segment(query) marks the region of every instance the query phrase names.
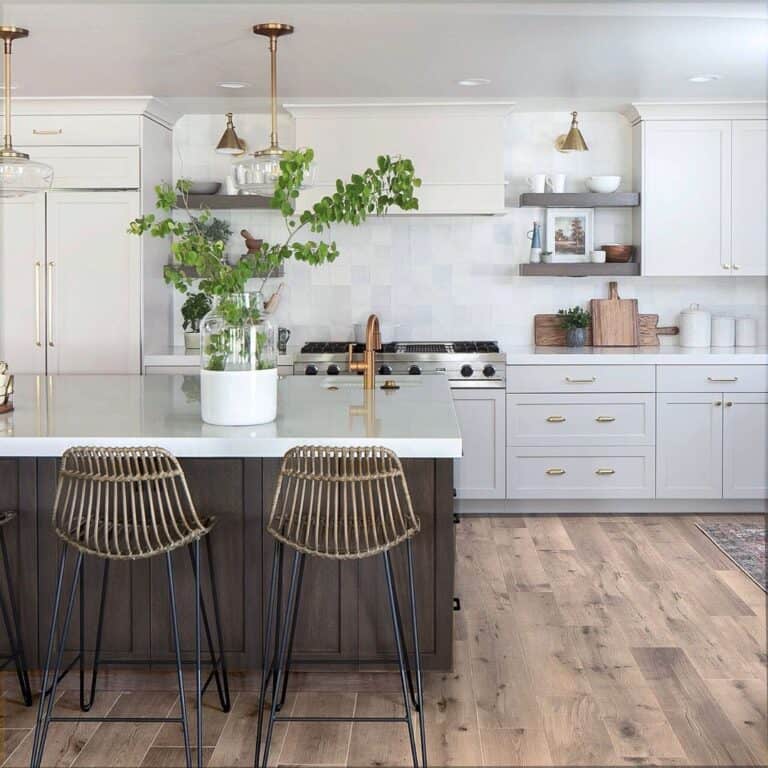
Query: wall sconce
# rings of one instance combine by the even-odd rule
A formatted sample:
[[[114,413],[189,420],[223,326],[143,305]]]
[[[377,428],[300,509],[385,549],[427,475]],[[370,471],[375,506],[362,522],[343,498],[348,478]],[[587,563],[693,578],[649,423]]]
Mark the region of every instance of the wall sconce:
[[[555,147],[559,152],[588,151],[588,147],[578,127],[577,113],[575,110],[572,114],[572,121],[568,133],[558,136],[555,143]]]
[[[225,130],[216,148],[217,153],[236,156],[244,154],[246,146],[244,141],[238,137],[233,122],[233,113],[226,113],[227,122]]]

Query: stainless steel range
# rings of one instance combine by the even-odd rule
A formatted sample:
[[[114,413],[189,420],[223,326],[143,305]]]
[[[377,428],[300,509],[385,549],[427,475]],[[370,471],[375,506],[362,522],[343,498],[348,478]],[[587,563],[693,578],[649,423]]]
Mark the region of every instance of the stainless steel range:
[[[451,342],[393,342],[384,344],[376,356],[377,375],[416,375],[445,374],[449,379],[451,388],[505,388],[506,356],[500,352],[496,341],[455,341]],[[294,375],[339,375],[348,373],[349,349],[351,342],[307,342],[294,360]],[[364,344],[352,344],[353,360],[361,360],[365,348]]]

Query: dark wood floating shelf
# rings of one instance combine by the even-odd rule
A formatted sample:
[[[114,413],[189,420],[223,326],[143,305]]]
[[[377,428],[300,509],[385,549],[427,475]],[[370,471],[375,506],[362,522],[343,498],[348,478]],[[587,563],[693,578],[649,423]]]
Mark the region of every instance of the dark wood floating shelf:
[[[595,193],[586,192],[582,193],[524,193],[520,195],[520,207],[567,207],[580,208],[603,207],[635,207],[640,205],[640,195],[636,192]]]
[[[213,210],[272,210],[271,198],[263,196],[251,195],[195,195],[189,194],[188,199],[189,209],[196,209],[207,208]],[[182,196],[177,196],[177,203],[178,207],[184,207],[184,200]]]
[[[640,276],[640,264],[635,262],[629,263],[556,263],[520,264],[520,276],[527,276],[580,277],[595,276]]]

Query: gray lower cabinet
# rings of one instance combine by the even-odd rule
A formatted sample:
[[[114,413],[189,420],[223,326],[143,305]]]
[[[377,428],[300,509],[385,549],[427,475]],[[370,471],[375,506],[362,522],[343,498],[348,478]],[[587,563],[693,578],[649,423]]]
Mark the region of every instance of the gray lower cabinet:
[[[728,499],[753,498],[768,498],[768,393],[725,393],[724,397],[723,416],[723,496]]]

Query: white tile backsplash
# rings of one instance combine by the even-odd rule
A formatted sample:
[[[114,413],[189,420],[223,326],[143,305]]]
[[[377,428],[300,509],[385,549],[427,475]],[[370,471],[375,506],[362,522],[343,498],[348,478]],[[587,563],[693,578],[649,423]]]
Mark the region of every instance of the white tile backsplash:
[[[395,216],[371,219],[358,229],[339,227],[332,233],[342,254],[334,264],[314,268],[300,263],[286,263],[283,294],[275,321],[292,329],[291,344],[300,344],[309,339],[353,338],[353,323],[364,321],[370,311],[378,313],[382,320],[399,324],[398,335],[404,339],[494,338],[504,346],[531,344],[534,313],[545,313],[607,295],[607,279],[520,278],[517,264],[527,261],[529,245],[526,234],[535,218],[541,222],[542,210],[513,208],[501,217],[417,217]],[[508,121],[506,162],[509,201],[516,201],[527,175],[538,172],[563,172],[569,174],[568,191],[582,189],[584,175],[619,172],[623,177],[622,189],[629,189],[631,174],[631,131],[623,116],[611,113],[584,113],[579,120],[591,152],[563,155],[552,148],[554,137],[568,128],[568,113],[524,113],[512,115]],[[716,278],[628,278],[618,281],[621,296],[638,298],[641,312],[660,314],[660,325],[676,324],[679,311],[695,301],[711,311],[754,316],[758,320],[760,344],[766,344],[768,281],[764,278],[729,277]],[[223,128],[223,117],[187,114],[175,128],[175,173],[190,175],[190,169],[204,169],[206,178],[223,178],[231,161],[212,152]],[[215,214],[230,221],[234,232],[229,252],[240,253],[239,232],[243,227],[271,242],[284,237],[285,227],[278,213],[234,211]],[[595,242],[632,242],[632,214],[626,210],[598,210],[595,219]],[[235,116],[235,125],[251,147],[257,144],[265,126],[262,116]],[[178,322],[175,343],[183,343]],[[675,343],[674,337],[664,337],[661,343]],[[176,313],[184,299],[175,297]],[[270,281],[269,294],[277,282]]]

